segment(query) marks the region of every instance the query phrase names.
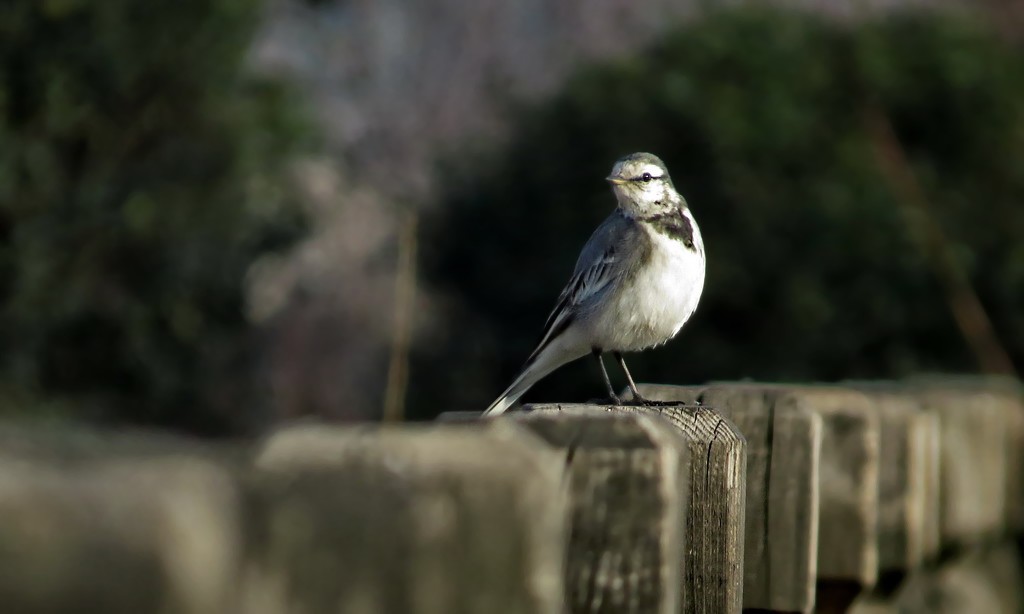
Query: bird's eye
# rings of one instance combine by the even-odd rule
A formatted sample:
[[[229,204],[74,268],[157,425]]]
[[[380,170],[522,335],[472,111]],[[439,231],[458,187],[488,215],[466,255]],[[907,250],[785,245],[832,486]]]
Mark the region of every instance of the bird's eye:
[[[653,178],[651,174],[648,172],[644,172],[641,177],[642,181],[646,182],[650,182]]]

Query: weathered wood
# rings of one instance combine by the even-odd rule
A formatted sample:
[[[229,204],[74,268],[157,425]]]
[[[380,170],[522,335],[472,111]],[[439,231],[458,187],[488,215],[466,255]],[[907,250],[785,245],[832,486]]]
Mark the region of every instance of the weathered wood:
[[[920,399],[924,408],[939,416],[941,430],[940,453],[940,531],[944,548],[956,548],[990,539],[1002,533],[1006,527],[1008,418],[1002,400],[989,390],[954,379],[918,378],[905,383],[906,391]]]
[[[881,468],[879,482],[879,527],[878,538],[880,574],[902,576],[924,563],[926,556],[925,516],[931,515],[934,527],[938,501],[928,499],[928,468],[935,466],[937,459],[928,457],[937,451],[940,431],[938,420],[932,415],[920,411],[916,404],[892,396],[881,398],[875,397],[881,429]],[[931,554],[935,554],[933,538]],[[930,493],[937,498],[938,492]]]
[[[690,614],[735,613],[742,610],[743,534],[745,506],[745,440],[733,424],[719,412],[710,407],[676,407],[628,408],[624,410],[662,416],[674,425],[689,440],[690,464],[690,505],[687,512],[686,544],[688,557],[685,562],[686,612]]]
[[[851,386],[857,387],[871,398],[880,424],[880,451],[878,548],[879,590],[883,595],[893,592],[908,573],[939,554],[939,503],[938,480],[940,425],[936,415],[922,410],[920,401],[911,395],[892,392],[892,384],[883,382],[851,382]]]
[[[743,609],[785,612],[810,612],[814,607],[818,546],[819,477],[818,473],[821,438],[821,419],[816,413],[788,403],[776,404],[776,394],[765,394],[762,390],[742,387],[713,389],[646,385],[640,390],[642,395],[655,400],[693,400],[697,397],[717,408],[735,424],[747,441],[747,456]]]
[[[563,456],[515,423],[505,423],[379,428],[301,427],[278,432],[268,440],[258,456],[253,486],[267,515],[253,520],[252,550],[243,589],[246,600],[241,611],[279,611],[426,614],[492,612],[561,613],[564,601],[564,565],[569,513]]]
[[[771,407],[801,408],[817,413],[822,420],[819,484],[819,506],[816,602],[819,608],[843,609],[862,591],[873,586],[877,576],[877,516],[879,443],[878,422],[867,397],[856,391],[839,387],[749,383],[714,383],[706,386],[685,388],[644,385],[640,392],[657,399],[698,397],[703,402],[717,405],[728,411],[729,399],[744,399],[742,405],[756,411],[757,402],[765,413]]]
[[[689,491],[688,443],[676,429],[658,417],[609,411],[597,406],[534,406],[530,412],[514,412],[532,431],[565,454],[571,482],[572,525],[566,578],[570,613],[625,613],[676,614],[683,602],[683,546]]]
[[[137,446],[131,439],[85,436],[60,437],[71,446],[67,450],[34,434],[24,444],[5,449],[0,456],[0,598],[4,612],[102,612],[114,614],[135,614],[141,612],[174,612],[204,614],[237,611],[234,595],[241,550],[241,496],[230,471],[213,462],[194,456],[162,455],[151,449],[140,455],[106,453],[89,442],[106,443],[119,450],[145,448],[149,441]]]
[[[932,426],[928,427],[936,429],[936,433],[925,439],[925,444],[931,446],[926,449],[924,460],[925,466],[925,513],[922,518],[923,530],[923,554],[926,561],[932,561],[940,557],[942,546],[941,515],[942,485],[941,469],[942,465],[942,451],[941,422],[935,414],[931,412],[924,413],[931,418]]]
[[[877,543],[879,452],[879,422],[869,399],[860,392],[837,387],[808,386],[793,390],[794,401],[817,412],[823,419],[823,430],[820,478],[822,482],[818,564],[819,588],[819,606],[826,604],[825,588],[837,591],[837,599],[853,597],[875,584],[878,566]],[[822,586],[827,582],[835,583],[833,587]]]
[[[685,539],[686,549],[684,581],[685,612],[692,614],[700,613],[730,614],[740,612],[742,607],[743,537],[745,503],[745,441],[734,425],[715,409],[708,407],[663,406],[659,407],[625,407],[611,409],[617,412],[661,416],[674,426],[688,441],[690,499],[688,504]]]
[[[953,386],[971,393],[984,395],[991,404],[995,406],[1002,415],[1006,437],[1005,448],[1006,453],[1005,466],[1006,483],[1005,488],[1005,529],[1016,534],[1024,534],[1024,479],[1020,476],[1024,476],[1024,405],[1022,397],[1024,390],[1017,379],[993,376],[960,377],[942,379],[946,386]],[[934,377],[925,381],[934,381]]]
[[[916,384],[923,384],[930,387],[952,387],[972,395],[980,395],[981,401],[993,407],[992,411],[1000,412],[1006,439],[1003,444],[1005,449],[1004,470],[1006,480],[1004,487],[1004,529],[1019,534],[1024,533],[1024,479],[1020,479],[1024,472],[1024,401],[1024,390],[1018,380],[999,376],[960,376],[939,378],[917,378],[911,381]]]

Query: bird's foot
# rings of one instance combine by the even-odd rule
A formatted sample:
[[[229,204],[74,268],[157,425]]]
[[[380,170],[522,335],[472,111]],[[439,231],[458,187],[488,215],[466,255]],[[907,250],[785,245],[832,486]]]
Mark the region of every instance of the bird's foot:
[[[624,404],[631,406],[654,407],[674,406],[680,404],[676,401],[666,401],[649,399],[638,395],[634,395]]]
[[[597,398],[588,399],[587,404],[595,405],[614,406],[621,406],[629,403],[624,401],[616,395],[609,396],[611,397]]]
[[[629,398],[623,400],[623,405],[632,406],[649,406],[655,404],[656,402],[647,399],[642,396],[634,389],[627,393]]]
[[[632,396],[625,398],[621,397],[612,393],[609,397],[588,399],[587,404],[623,407],[650,406],[655,406],[676,403],[669,403],[651,400],[642,397]]]

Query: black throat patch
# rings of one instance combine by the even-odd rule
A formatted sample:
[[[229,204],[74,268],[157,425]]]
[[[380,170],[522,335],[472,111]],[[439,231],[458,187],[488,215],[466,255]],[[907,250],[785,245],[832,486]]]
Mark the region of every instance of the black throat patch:
[[[644,218],[641,220],[650,224],[657,230],[676,240],[681,241],[690,251],[695,251],[693,228],[689,218],[685,216],[681,210],[677,210],[666,213],[663,213]]]

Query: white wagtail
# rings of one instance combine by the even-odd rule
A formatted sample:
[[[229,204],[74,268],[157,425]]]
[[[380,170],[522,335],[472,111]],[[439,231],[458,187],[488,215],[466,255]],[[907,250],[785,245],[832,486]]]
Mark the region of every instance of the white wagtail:
[[[597,359],[611,401],[621,404],[613,389],[602,359],[603,352],[612,352],[624,372],[635,401],[644,402],[623,359],[622,352],[638,351],[661,345],[674,337],[696,309],[705,280],[705,255],[701,233],[683,197],[675,189],[663,161],[650,153],[635,153],[617,160],[607,181],[611,183],[619,206],[596,230],[581,251],[572,276],[547,321],[542,339],[513,383],[486,409],[485,414],[502,414],[535,383],[559,367],[590,353]]]

